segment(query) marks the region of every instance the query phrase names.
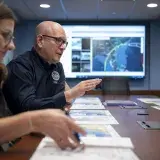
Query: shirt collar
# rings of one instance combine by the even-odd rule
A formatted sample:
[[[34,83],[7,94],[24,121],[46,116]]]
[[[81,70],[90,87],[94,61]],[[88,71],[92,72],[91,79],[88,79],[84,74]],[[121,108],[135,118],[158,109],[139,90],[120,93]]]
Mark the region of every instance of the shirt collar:
[[[52,70],[58,66],[55,64],[50,64],[47,62],[40,56],[39,55],[33,46],[31,51],[34,53],[34,54],[36,58],[36,59],[41,66],[47,70],[51,70],[50,69]]]

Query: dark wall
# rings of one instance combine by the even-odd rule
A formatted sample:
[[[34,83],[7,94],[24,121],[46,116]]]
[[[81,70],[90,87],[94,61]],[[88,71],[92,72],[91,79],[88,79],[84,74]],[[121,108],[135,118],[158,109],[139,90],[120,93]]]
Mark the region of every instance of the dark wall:
[[[131,90],[159,90],[160,88],[160,76],[159,72],[160,68],[160,22],[151,22],[148,29],[147,30],[147,34],[146,53],[146,75],[144,79],[134,79],[130,80],[130,84]],[[17,48],[16,46],[15,54],[17,55],[21,54],[27,50],[30,50],[33,45],[34,42],[35,30],[36,25],[40,22],[32,21],[26,21],[24,22],[19,23],[21,24],[17,24],[15,32],[16,41],[15,41]],[[75,79],[67,79],[67,82],[72,86],[73,86],[79,82],[81,80]]]

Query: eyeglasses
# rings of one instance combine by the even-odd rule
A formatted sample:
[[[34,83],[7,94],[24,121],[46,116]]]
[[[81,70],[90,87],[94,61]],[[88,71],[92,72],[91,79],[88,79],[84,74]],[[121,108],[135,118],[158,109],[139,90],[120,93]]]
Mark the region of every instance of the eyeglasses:
[[[55,37],[46,35],[42,35],[42,36],[54,39],[57,45],[59,46],[63,45],[64,47],[65,48],[66,48],[68,44],[69,43],[60,37]]]
[[[1,34],[3,37],[5,41],[5,46],[8,46],[11,42],[12,41],[16,38],[12,35],[4,32],[5,33],[1,32]]]
[[[11,36],[10,37],[5,39],[6,42],[6,46],[8,46],[15,38],[13,35]]]

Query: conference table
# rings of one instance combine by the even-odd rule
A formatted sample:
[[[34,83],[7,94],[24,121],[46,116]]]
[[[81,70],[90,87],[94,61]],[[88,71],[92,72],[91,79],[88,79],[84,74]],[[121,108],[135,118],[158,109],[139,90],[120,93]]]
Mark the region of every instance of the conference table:
[[[144,97],[156,97],[154,96],[144,96],[140,95],[140,96],[136,95],[132,96],[121,96],[112,95],[108,96],[98,96],[100,97],[102,101],[109,99],[117,99],[132,100],[136,102],[140,105],[144,107],[147,107],[147,109],[123,109],[119,107],[106,107],[116,119],[119,123],[118,125],[112,125],[113,127],[118,133],[121,137],[130,137],[132,142],[134,146],[133,152],[138,156],[140,160],[160,160],[160,130],[146,130],[141,127],[137,122],[138,121],[160,121],[160,110],[155,109],[149,106],[151,104],[146,104],[141,102],[137,100],[137,98]],[[6,152],[0,153],[0,160],[28,160],[32,155],[42,138],[42,136],[38,136],[29,135],[22,137],[22,139],[16,144]],[[136,114],[142,110],[150,115],[138,115]]]

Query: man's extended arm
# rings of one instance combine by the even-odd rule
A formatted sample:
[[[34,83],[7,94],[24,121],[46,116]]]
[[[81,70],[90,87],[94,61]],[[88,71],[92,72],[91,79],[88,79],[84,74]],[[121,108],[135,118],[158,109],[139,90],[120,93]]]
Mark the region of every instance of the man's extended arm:
[[[16,64],[12,64],[11,70],[8,71],[13,73],[9,73],[9,77],[4,86],[4,94],[8,104],[11,102],[13,103],[14,102],[16,107],[18,107],[15,111],[15,107],[11,108],[10,108],[13,113],[17,113],[30,110],[44,109],[49,108],[56,108],[63,109],[66,104],[66,102],[70,102],[75,98],[76,98],[85,94],[85,92],[93,89],[102,81],[99,79],[95,79],[83,81],[78,84],[74,87],[65,91],[62,91],[51,97],[41,98],[39,98],[36,94],[36,89],[34,85],[33,79],[34,79],[32,74],[31,73],[28,68],[24,67],[24,65],[15,63]],[[12,100],[9,99],[12,98]]]

